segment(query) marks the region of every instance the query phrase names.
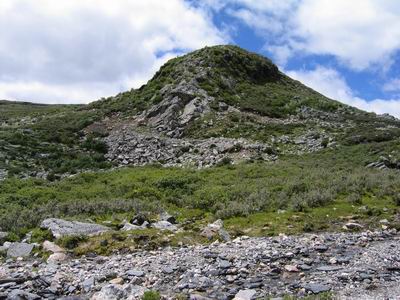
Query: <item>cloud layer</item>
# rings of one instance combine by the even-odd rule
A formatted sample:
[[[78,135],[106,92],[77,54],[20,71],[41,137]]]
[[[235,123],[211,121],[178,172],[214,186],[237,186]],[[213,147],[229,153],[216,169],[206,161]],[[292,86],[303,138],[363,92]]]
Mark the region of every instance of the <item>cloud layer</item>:
[[[300,81],[306,85],[318,91],[328,97],[339,100],[344,103],[367,111],[374,112],[379,114],[388,113],[400,118],[400,99],[388,99],[390,100],[376,99],[371,101],[367,101],[357,96],[348,85],[343,77],[335,69],[327,68],[322,66],[318,66],[312,70],[305,70],[285,71],[289,76]]]
[[[107,0],[88,0],[82,1],[60,0],[2,0],[0,4],[0,99],[17,99],[52,103],[59,102],[86,102],[140,85],[146,81],[166,59],[181,53],[202,47],[225,42],[229,39],[213,25],[209,17],[204,11],[190,6],[182,0],[154,0],[140,1],[120,0],[112,2]]]

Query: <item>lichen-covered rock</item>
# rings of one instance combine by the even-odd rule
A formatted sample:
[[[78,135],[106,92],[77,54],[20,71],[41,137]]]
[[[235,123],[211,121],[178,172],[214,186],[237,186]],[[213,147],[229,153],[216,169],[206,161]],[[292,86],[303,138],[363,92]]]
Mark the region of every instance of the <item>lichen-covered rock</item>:
[[[50,230],[55,238],[59,238],[65,236],[81,235],[90,236],[100,234],[106,232],[111,229],[102,225],[91,223],[86,223],[75,221],[68,221],[60,219],[53,218],[49,218],[44,220],[41,224],[42,228]]]
[[[20,243],[16,242],[11,244],[7,251],[7,257],[17,258],[18,257],[26,257],[30,255],[34,247],[34,245],[32,244],[24,243]]]

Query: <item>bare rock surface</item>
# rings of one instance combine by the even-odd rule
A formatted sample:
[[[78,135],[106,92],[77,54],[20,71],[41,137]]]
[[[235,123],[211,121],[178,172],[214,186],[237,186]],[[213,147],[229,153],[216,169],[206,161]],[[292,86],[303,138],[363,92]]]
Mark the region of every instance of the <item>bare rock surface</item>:
[[[110,228],[102,225],[91,223],[86,223],[75,221],[68,221],[60,219],[53,218],[49,218],[44,220],[41,224],[42,228],[50,230],[55,238],[59,238],[65,236],[80,235],[84,235],[88,236],[92,235],[96,235],[110,230]]]
[[[69,259],[61,263],[47,263],[37,259],[21,261],[0,261],[0,269],[7,280],[0,281],[0,295],[28,295],[33,299],[37,298],[56,299],[68,296],[74,299],[140,299],[146,290],[158,290],[164,299],[175,299],[176,295],[184,295],[189,299],[259,299],[265,297],[280,297],[290,294],[298,297],[330,291],[340,299],[394,299],[399,293],[400,271],[400,248],[399,237],[394,229],[381,231],[354,233],[330,233],[256,238],[240,237],[228,242],[177,248],[160,248],[154,251],[143,251],[115,254],[109,257],[91,256]]]
[[[7,251],[7,257],[11,257],[15,258],[20,257],[25,257],[30,255],[34,247],[34,245],[26,243],[22,243],[14,242],[16,243],[11,243]]]

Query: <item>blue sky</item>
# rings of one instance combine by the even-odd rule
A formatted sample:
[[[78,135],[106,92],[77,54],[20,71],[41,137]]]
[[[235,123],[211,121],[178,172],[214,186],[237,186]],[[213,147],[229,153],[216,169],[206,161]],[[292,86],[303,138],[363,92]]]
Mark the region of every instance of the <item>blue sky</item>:
[[[112,2],[107,0],[1,0],[0,5],[0,99],[19,100],[52,103],[85,103],[144,84],[167,59],[209,45],[231,43],[269,57],[286,73],[328,96],[354,106],[379,113],[389,113],[400,117],[400,2],[396,0],[258,0],[121,0]]]

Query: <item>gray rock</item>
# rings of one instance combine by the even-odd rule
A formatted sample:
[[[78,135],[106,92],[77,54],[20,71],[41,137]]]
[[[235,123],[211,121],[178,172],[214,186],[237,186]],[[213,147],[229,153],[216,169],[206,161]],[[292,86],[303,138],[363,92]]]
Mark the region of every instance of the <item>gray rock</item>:
[[[341,270],[343,268],[336,266],[332,266],[326,265],[328,266],[321,266],[316,269],[319,271],[329,272]]]
[[[230,267],[231,267],[231,263],[229,261],[225,260],[220,260],[219,265],[221,268],[226,269]]]
[[[125,273],[129,276],[142,277],[146,274],[142,271],[140,270],[136,270],[132,269],[134,270],[129,270]]]
[[[68,257],[65,253],[61,252],[57,252],[50,255],[47,260],[47,263],[51,263],[56,264],[61,263],[67,260],[68,258]]]
[[[212,300],[212,299],[202,295],[198,294],[192,294],[189,296],[189,300]]]
[[[95,283],[95,278],[93,277],[89,277],[89,278],[84,281],[83,281],[82,285],[82,289],[86,292],[89,292],[91,290]]]
[[[140,230],[145,228],[144,226],[144,228],[141,226],[136,225],[126,222],[122,225],[124,226],[119,230],[123,231]]]
[[[255,298],[256,292],[257,291],[250,289],[246,289],[248,290],[242,290],[240,291],[235,295],[234,300],[251,300]]]
[[[219,219],[213,223],[208,225],[202,230],[201,235],[205,237],[210,240],[217,237],[221,238],[224,241],[230,241],[230,236],[228,232],[223,228],[223,221]]]
[[[7,252],[7,257],[11,257],[15,258],[20,257],[26,257],[30,255],[34,247],[34,245],[26,243],[12,243],[8,249]]]
[[[49,218],[51,219],[46,219],[42,222],[41,226],[42,228],[50,230],[55,238],[59,238],[65,236],[81,235],[90,236],[95,235],[106,232],[111,229],[102,225],[90,223],[86,223],[75,221],[69,221],[53,218]]]
[[[171,274],[175,271],[174,270],[171,266],[165,266],[167,267],[164,267],[163,266],[162,271],[167,274]]]
[[[12,300],[32,300],[41,299],[41,297],[35,294],[24,291],[23,290],[15,289],[10,292],[7,298],[7,299]]]
[[[65,252],[65,249],[64,249],[52,242],[48,241],[44,241],[42,245],[43,249],[43,250],[48,251],[54,253],[60,253]]]
[[[311,283],[304,286],[305,290],[308,291],[313,292],[311,293],[316,294],[324,292],[330,291],[331,288],[328,286],[323,284],[315,283]]]
[[[179,228],[175,225],[170,223],[171,222],[165,221],[160,221],[153,223],[151,226],[154,228],[162,230],[176,231]]]
[[[177,224],[176,218],[168,213],[167,212],[160,214],[160,220],[162,221],[166,221],[172,224]]]
[[[143,214],[138,214],[136,215],[132,218],[130,223],[137,226],[141,226],[145,223],[149,224],[149,219]]]
[[[128,295],[126,291],[119,285],[111,284],[104,286],[100,291],[100,292],[95,293],[91,298],[91,300],[115,300],[126,299]]]

